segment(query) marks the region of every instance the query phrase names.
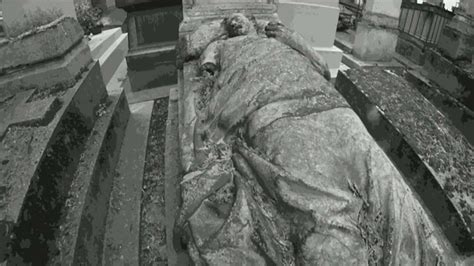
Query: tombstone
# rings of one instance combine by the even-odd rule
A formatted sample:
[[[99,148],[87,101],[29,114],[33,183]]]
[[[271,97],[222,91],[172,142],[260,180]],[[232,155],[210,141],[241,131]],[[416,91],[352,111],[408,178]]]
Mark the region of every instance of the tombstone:
[[[7,36],[8,36],[14,33],[17,34],[18,28],[23,28],[27,29],[31,28],[31,24],[33,24],[47,20],[50,22],[61,15],[69,17],[76,18],[75,8],[73,0],[3,0],[3,13],[4,25]]]
[[[370,61],[391,61],[395,52],[398,35],[398,25],[401,6],[401,0],[367,0],[362,18],[362,20],[358,23],[352,52],[355,56],[363,60]]]
[[[178,39],[178,28],[182,18],[182,9],[181,2],[176,0],[168,1],[155,1],[147,0],[143,1],[121,0],[116,0],[116,7],[124,9],[127,13],[127,22],[129,45],[129,50],[126,58],[132,91],[137,91],[165,86],[172,85],[177,83],[177,74],[175,64],[175,46]]]
[[[336,78],[342,57],[342,51],[334,45],[337,23],[338,23],[339,11],[338,1],[332,0],[283,0],[278,2],[278,16],[285,25],[301,34],[305,38],[312,43],[314,48],[326,61],[330,69],[332,78]]]

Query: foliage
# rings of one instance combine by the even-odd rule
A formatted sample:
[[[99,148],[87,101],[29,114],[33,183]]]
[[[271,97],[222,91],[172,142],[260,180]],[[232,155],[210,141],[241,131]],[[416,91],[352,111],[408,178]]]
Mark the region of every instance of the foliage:
[[[78,21],[82,28],[83,28],[85,35],[90,35],[97,27],[101,27],[102,26],[99,21],[100,21],[103,11],[99,8],[97,7],[93,7],[89,4],[85,2],[77,3],[75,7]]]
[[[29,11],[25,16],[25,21],[19,22],[9,25],[7,31],[9,35],[8,37],[13,38],[18,36],[28,31],[34,30],[34,29],[52,22],[57,19],[61,17],[64,13],[59,9],[53,8],[46,10],[41,9],[37,7],[36,11]]]

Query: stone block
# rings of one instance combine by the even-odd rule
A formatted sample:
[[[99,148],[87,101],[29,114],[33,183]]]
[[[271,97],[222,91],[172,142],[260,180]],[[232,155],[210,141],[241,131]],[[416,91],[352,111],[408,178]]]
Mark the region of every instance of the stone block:
[[[463,104],[472,111],[474,111],[474,70],[472,64],[467,64],[463,67],[456,64],[433,49],[429,49],[427,52],[425,63],[423,67],[428,74],[428,78],[439,86],[443,90]]]
[[[84,38],[79,44],[75,46],[62,57],[38,64],[33,65],[26,68],[19,69],[14,72],[0,76],[0,98],[17,93],[19,91],[30,89],[36,89],[46,91],[51,90],[55,87],[69,87],[75,84],[77,79],[84,70],[92,61],[89,47],[86,40]]]
[[[121,29],[119,28],[115,28],[113,29],[105,30],[100,34],[92,36],[92,37],[89,41],[89,45],[91,52],[91,54],[94,60],[98,60],[111,45],[119,38],[122,33]]]
[[[340,49],[335,46],[333,46],[328,48],[326,47],[313,47],[324,59],[328,65],[329,69],[338,69],[340,65],[342,58],[343,53]]]
[[[128,43],[127,32],[119,36],[115,41],[105,52],[99,59],[105,84],[108,84],[118,67],[125,57],[127,53],[128,49]]]
[[[353,47],[352,52],[354,55],[363,60],[372,61],[390,61],[393,57],[395,51],[398,35],[397,30],[377,26],[364,20],[362,20],[358,25]]]
[[[83,39],[84,34],[82,28],[74,18],[63,17],[34,31],[29,32],[16,38],[9,42],[4,43],[0,45],[0,58],[2,58],[0,65],[0,74],[12,69],[22,66],[32,65],[41,62],[47,61],[62,56]]]
[[[162,7],[145,10],[135,11],[128,13],[128,22],[129,44],[130,49],[134,49],[143,46],[149,46],[155,44],[177,41],[179,24],[182,18],[182,7],[178,5],[176,6]]]
[[[128,70],[132,91],[137,91],[175,84],[177,83],[176,58],[175,45],[158,48],[153,48],[130,51],[126,58],[127,60]]]
[[[2,183],[8,188],[0,207],[0,226],[7,225],[8,230],[1,238],[5,237],[11,241],[12,255],[8,262],[16,266],[17,258],[23,263],[37,263],[45,265],[52,251],[51,242],[54,238],[61,215],[60,210],[65,203],[65,199],[71,180],[72,171],[78,162],[84,143],[96,119],[96,113],[100,104],[108,94],[103,83],[99,63],[89,65],[90,69],[86,72],[76,85],[63,93],[56,95],[63,104],[49,123],[39,125],[24,127],[15,126],[10,128],[0,143],[3,163],[0,173],[4,178]],[[30,245],[24,245],[26,240]]]
[[[60,106],[59,100],[55,97],[50,97],[45,99],[27,102],[33,94],[35,90],[30,90],[28,91],[20,92],[14,95],[12,99],[0,104],[0,141],[3,137],[9,127],[19,125],[33,125],[48,124],[53,117],[55,113]]]
[[[30,24],[31,20],[36,21],[39,19],[43,19],[45,18],[31,17],[39,14],[39,10],[44,12],[59,11],[63,15],[71,18],[76,19],[76,14],[75,10],[74,1],[54,0],[3,0],[3,5],[2,3],[4,21],[8,36],[8,27],[16,27],[20,25]]]
[[[466,19],[460,16],[456,16],[455,18],[444,27],[439,38],[438,47],[444,55],[453,60],[462,59],[470,59],[474,54],[474,25],[470,25],[470,22]]]
[[[420,93],[398,74],[403,68],[387,69],[373,67],[361,69],[352,69],[339,73],[336,83],[336,88],[347,100],[377,142],[394,163],[412,189],[417,193],[424,206],[431,214],[453,246],[459,251],[465,253],[470,253],[474,252],[473,217],[474,202],[472,196],[474,189],[472,181],[472,159],[474,155],[474,151],[467,141],[437,109]]]
[[[398,54],[402,55],[414,63],[418,65],[423,65],[425,59],[424,44],[418,40],[405,33],[401,32],[398,37],[397,44],[395,50]]]
[[[289,28],[295,30],[311,43],[313,46],[322,47],[333,47],[339,13],[339,8],[330,6],[319,5],[310,3],[296,2],[282,2],[278,3],[278,15],[283,24]]]

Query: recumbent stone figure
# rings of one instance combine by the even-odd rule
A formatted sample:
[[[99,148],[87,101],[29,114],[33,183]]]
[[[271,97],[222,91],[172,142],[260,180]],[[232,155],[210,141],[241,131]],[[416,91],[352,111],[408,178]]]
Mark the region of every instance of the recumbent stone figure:
[[[369,134],[360,119],[329,81],[330,75],[324,60],[298,35],[277,22],[262,21],[239,14],[234,14],[220,22],[213,23],[222,30],[209,30],[209,34],[196,33],[190,38],[204,38],[198,48],[183,47],[181,52],[185,62],[199,58],[198,85],[194,91],[193,114],[184,114],[196,118],[194,123],[187,125],[192,145],[182,156],[186,173],[181,184],[182,208],[176,227],[194,263],[208,265],[370,265],[376,264],[405,265],[433,265],[451,262],[455,259],[451,249],[398,171]]]

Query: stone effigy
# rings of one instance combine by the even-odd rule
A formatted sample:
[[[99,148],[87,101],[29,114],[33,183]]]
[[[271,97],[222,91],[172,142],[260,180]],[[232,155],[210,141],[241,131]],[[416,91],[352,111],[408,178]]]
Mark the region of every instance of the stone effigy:
[[[221,20],[217,19],[203,23],[194,31],[180,41],[179,67],[182,71],[182,86],[179,95],[180,106],[179,123],[181,164],[184,175],[180,184],[182,202],[175,226],[175,236],[186,249],[192,261],[198,265],[308,265],[327,264],[332,265],[363,264],[432,265],[456,261],[458,258],[398,171],[370,135],[359,118],[346,101],[329,82],[329,71],[323,60],[298,34],[287,29],[276,20],[272,21],[246,17],[242,14],[233,14]]]

